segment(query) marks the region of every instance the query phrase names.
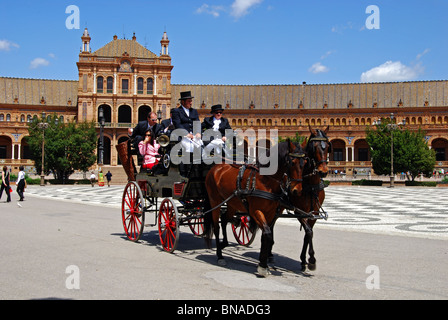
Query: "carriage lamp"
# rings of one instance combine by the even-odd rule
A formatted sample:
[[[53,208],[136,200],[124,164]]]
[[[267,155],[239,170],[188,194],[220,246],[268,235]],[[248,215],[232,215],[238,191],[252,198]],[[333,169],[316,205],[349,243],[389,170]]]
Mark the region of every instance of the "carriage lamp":
[[[162,110],[161,112],[160,107],[157,112],[157,118],[160,124],[162,117]]]
[[[102,106],[100,106],[98,110],[98,118],[100,126],[100,137],[98,149],[99,153],[99,159],[98,164],[101,165],[103,164],[104,154],[104,128],[105,124],[104,111]]]
[[[44,169],[45,149],[45,130],[49,127],[49,123],[45,122],[46,120],[46,113],[44,112],[42,112],[42,121],[37,124],[38,128],[42,130],[42,154],[41,173],[41,177],[40,186],[45,186],[45,177]]]

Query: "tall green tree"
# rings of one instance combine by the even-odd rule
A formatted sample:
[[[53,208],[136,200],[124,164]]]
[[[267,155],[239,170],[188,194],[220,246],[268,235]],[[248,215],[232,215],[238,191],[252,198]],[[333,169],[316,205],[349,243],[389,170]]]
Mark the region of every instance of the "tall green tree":
[[[28,141],[37,172],[41,172],[42,156],[42,139],[45,138],[45,150],[44,169],[45,173],[53,172],[55,179],[62,181],[66,179],[76,170],[86,171],[96,162],[96,157],[94,152],[96,147],[96,133],[94,123],[62,123],[58,121],[58,117],[56,114],[42,119],[34,118],[29,125],[29,136]],[[39,123],[45,122],[49,124],[45,130],[39,127]]]
[[[391,144],[393,136],[393,161],[394,173],[405,172],[409,180],[413,180],[421,173],[428,175],[433,171],[436,161],[434,150],[430,149],[425,138],[425,132],[420,129],[417,131],[411,131],[403,126],[399,126],[395,129],[387,125],[392,124],[391,119],[382,119],[381,124],[378,124],[374,127],[366,127],[366,140],[370,146],[372,159],[372,167],[376,174],[382,175],[386,175],[390,174],[391,168]]]

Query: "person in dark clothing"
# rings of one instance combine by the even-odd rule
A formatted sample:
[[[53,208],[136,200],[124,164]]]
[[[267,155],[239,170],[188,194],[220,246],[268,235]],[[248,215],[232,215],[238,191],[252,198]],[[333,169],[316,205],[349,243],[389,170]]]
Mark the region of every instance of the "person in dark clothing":
[[[8,172],[8,168],[5,166],[3,167],[1,184],[0,193],[0,200],[3,194],[3,192],[4,190],[7,196],[7,201],[5,202],[11,202],[10,189],[10,173]]]
[[[189,163],[185,163],[181,162],[179,166],[179,171],[182,176],[187,177],[192,168],[193,162],[193,152],[194,148],[202,145],[201,132],[194,132],[194,122],[199,121],[199,115],[196,109],[192,108],[193,98],[190,91],[185,92],[181,92],[181,99],[180,97],[181,106],[177,108],[172,109],[172,115],[171,119],[175,129],[184,129],[187,133],[184,137],[180,137],[183,150],[188,155]],[[198,130],[200,130],[199,126]]]
[[[25,176],[24,167],[20,165],[19,170],[18,177],[16,182],[17,188],[17,193],[18,193],[20,198],[19,201],[24,201],[24,195],[23,195],[25,187]]]
[[[215,132],[210,138],[210,143],[205,142],[206,145],[204,149],[204,153],[203,157],[207,155],[213,148],[220,155],[226,140],[226,130],[232,129],[228,120],[222,116],[224,110],[223,106],[219,104],[212,106],[211,111],[212,116],[204,118],[201,127],[203,132],[210,129]],[[215,139],[217,135],[218,139]]]

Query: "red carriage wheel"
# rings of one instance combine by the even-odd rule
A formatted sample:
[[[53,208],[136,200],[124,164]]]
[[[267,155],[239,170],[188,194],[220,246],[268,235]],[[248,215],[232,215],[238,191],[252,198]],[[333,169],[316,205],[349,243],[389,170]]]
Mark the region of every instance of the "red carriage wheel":
[[[172,253],[176,249],[179,237],[179,232],[178,213],[177,208],[174,202],[170,199],[164,199],[161,204],[159,209],[158,220],[159,236],[163,249],[168,252]]]
[[[189,226],[192,232],[195,236],[202,237],[204,234],[204,219],[202,218],[198,218],[196,219],[192,219],[190,222]]]
[[[236,240],[240,245],[247,246],[251,245],[255,238],[256,233],[257,229],[251,228],[250,223],[250,216],[243,216],[239,217],[236,217],[234,221],[232,223],[232,229],[234,236]]]
[[[123,194],[122,203],[122,217],[123,225],[126,235],[128,239],[135,242],[139,240],[143,232],[144,226],[145,215],[144,210],[144,204],[145,204],[142,192],[140,188],[136,182],[130,181],[126,186]]]

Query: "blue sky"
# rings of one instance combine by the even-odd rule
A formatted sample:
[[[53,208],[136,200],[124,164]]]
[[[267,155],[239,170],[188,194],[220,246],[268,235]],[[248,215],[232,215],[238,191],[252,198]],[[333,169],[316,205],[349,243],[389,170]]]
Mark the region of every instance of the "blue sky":
[[[156,54],[160,54],[160,39],[166,29],[170,42],[170,53],[174,67],[172,74],[172,84],[288,84],[350,83],[384,81],[448,80],[448,0],[413,1],[391,0],[324,0],[310,1],[288,0],[130,0],[124,1],[108,0],[72,1],[58,0],[34,0],[12,1],[0,0],[0,76],[30,78],[78,80],[77,66],[83,28],[88,27],[93,52],[110,42],[115,34],[120,38],[130,39],[135,31],[137,41]],[[66,20],[72,15],[65,10],[72,4],[79,8],[79,29],[67,29]],[[365,12],[373,4],[378,10]]]

